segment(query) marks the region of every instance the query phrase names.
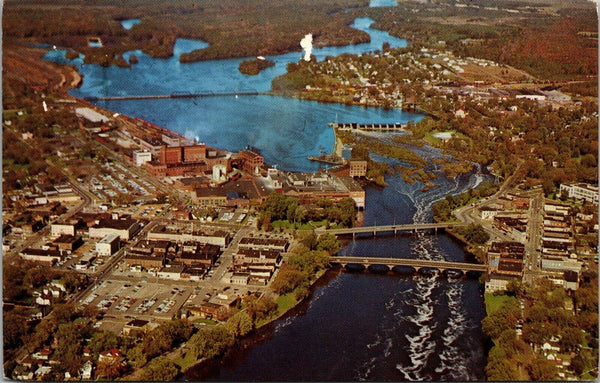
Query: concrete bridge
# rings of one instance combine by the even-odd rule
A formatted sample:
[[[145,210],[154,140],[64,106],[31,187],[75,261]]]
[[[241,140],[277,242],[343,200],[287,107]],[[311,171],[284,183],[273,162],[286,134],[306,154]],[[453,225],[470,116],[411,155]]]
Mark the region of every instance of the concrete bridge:
[[[438,229],[444,230],[449,228],[465,226],[465,224],[456,222],[458,223],[437,223],[415,224],[390,225],[370,226],[336,229],[329,229],[324,231],[323,234],[328,233],[336,235],[348,235],[352,234],[354,238],[357,234],[364,233],[370,233],[375,236],[379,233],[392,233],[395,235],[399,232],[416,232],[422,230],[433,230],[436,234]]]
[[[330,259],[330,263],[339,264],[345,267],[349,264],[356,264],[365,266],[367,268],[372,265],[384,265],[391,269],[396,266],[408,266],[414,268],[417,272],[423,268],[433,268],[441,271],[454,270],[460,270],[463,274],[469,271],[482,272],[487,272],[487,265],[448,261],[428,260],[404,258],[374,257],[348,256],[332,256]]]
[[[229,91],[227,92],[200,92],[196,93],[180,92],[175,92],[170,94],[156,95],[133,95],[117,96],[95,97],[91,96],[82,98],[86,101],[92,102],[101,101],[128,100],[141,100],[164,99],[191,98],[216,97],[241,96],[252,96],[268,94],[268,92],[248,91],[241,91],[239,92]]]
[[[336,128],[340,130],[346,130],[350,131],[354,130],[367,131],[396,132],[399,131],[403,131],[406,125],[399,123],[329,123],[329,126]]]

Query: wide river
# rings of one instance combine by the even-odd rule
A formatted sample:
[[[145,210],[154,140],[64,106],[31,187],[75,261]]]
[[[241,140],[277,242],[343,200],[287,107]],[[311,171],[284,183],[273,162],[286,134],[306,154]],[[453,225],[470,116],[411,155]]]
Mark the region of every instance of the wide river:
[[[303,310],[275,323],[269,331],[247,348],[235,350],[217,362],[190,370],[184,378],[190,380],[255,381],[323,381],[484,380],[485,348],[480,322],[485,313],[479,282],[472,279],[451,279],[419,276],[341,272],[329,275],[326,283],[316,288]],[[314,171],[320,166],[307,160],[308,156],[332,150],[334,137],[328,122],[403,122],[421,119],[421,115],[371,108],[326,104],[272,96],[242,96],[189,99],[141,100],[98,102],[99,106],[155,123],[217,147],[236,151],[249,145],[260,149],[267,162],[283,170]],[[238,70],[239,59],[180,64],[178,58],[181,53],[207,46],[202,41],[178,40],[175,47],[175,56],[169,59],[153,59],[138,51],[132,52],[140,61],[130,69],[83,64],[81,59],[66,61],[63,50],[51,50],[46,59],[75,65],[84,76],[83,86],[70,92],[76,97],[157,94],[211,91],[216,93],[247,90],[268,91],[274,77],[284,73],[287,63],[300,61],[301,51],[269,58],[277,64],[255,76],[243,76]],[[421,184],[408,185],[397,175],[387,177],[388,187],[384,189],[367,188],[365,225],[431,221],[431,204],[449,193],[458,193],[479,183],[483,176],[474,174],[449,180],[440,173],[435,187],[423,193]],[[465,261],[465,254],[459,245],[446,235],[418,235],[364,239],[348,243],[342,250],[342,254],[367,256],[397,256]],[[371,34],[371,43],[339,47],[315,48],[312,53],[319,60],[344,53],[360,54],[381,49],[383,42],[389,42],[394,47],[404,47],[406,41],[369,28],[372,20],[360,17],[352,26]],[[419,149],[427,158],[441,155],[435,149]],[[386,5],[386,1],[376,1],[373,5]]]

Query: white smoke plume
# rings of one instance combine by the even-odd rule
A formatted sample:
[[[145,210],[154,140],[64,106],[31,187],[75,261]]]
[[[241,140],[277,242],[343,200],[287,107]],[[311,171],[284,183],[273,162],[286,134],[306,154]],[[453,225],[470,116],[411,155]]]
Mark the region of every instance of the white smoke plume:
[[[300,45],[305,52],[304,56],[304,60],[308,62],[310,60],[312,49],[312,34],[310,33],[306,35],[305,35],[303,39],[300,41]]]

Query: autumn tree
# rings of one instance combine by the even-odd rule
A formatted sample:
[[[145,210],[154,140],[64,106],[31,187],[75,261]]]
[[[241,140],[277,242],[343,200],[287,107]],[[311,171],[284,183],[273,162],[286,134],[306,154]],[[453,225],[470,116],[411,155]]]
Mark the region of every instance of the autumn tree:
[[[101,378],[105,378],[110,381],[120,377],[123,372],[125,368],[122,357],[109,357],[97,362],[96,368],[96,375]]]
[[[179,370],[176,364],[163,355],[154,359],[147,364],[144,368],[140,377],[142,381],[170,381],[174,380],[179,373]]]
[[[187,343],[189,349],[188,353],[192,355],[194,359],[200,359],[205,358],[209,359],[219,355],[229,348],[234,345],[235,339],[234,334],[227,329],[226,326],[218,325],[216,326],[203,328],[191,337]]]
[[[557,370],[555,364],[551,361],[543,357],[539,357],[534,359],[528,368],[529,375],[533,381],[547,381],[558,380],[560,379],[557,374]]]
[[[245,308],[248,314],[254,323],[258,320],[267,318],[275,312],[277,308],[277,305],[273,299],[273,298],[266,296],[259,297],[253,294],[247,296],[243,298],[242,303],[242,308]]]
[[[225,326],[231,334],[232,333],[236,337],[243,337],[252,331],[253,327],[252,320],[246,312],[242,311],[239,311],[233,315],[229,318],[225,324]]]
[[[292,291],[297,287],[307,280],[307,274],[300,271],[295,267],[285,262],[281,267],[275,278],[271,283],[270,287],[275,293],[280,294],[285,294]]]

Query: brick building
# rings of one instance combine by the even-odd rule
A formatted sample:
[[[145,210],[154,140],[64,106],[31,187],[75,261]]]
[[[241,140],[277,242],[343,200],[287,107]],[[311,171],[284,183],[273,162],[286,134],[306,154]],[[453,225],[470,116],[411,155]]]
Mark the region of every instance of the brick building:
[[[259,154],[251,150],[240,150],[238,157],[242,162],[242,169],[247,172],[254,174],[260,173],[260,169],[264,163],[264,158]]]

